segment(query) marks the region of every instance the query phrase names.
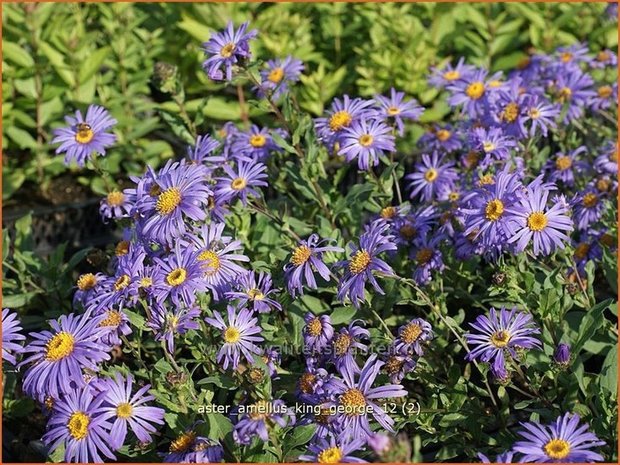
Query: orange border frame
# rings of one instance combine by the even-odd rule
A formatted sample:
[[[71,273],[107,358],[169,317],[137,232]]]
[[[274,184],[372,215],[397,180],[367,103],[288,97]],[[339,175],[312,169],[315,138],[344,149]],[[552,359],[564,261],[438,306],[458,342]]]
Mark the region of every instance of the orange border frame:
[[[195,2],[188,0],[160,0],[160,2],[152,2],[148,0],[85,0],[84,3],[614,3],[608,0],[603,1],[589,0],[565,0],[561,2],[549,0],[507,0],[500,2],[489,0],[474,1],[466,0],[401,0],[397,1],[383,0],[368,1],[360,0],[317,0],[313,1],[301,0],[270,0],[263,2],[252,0],[210,0]],[[0,16],[3,16],[3,3],[78,3],[76,0],[34,0],[30,2],[25,2],[17,0],[0,0]],[[620,103],[617,101],[617,123],[620,128]],[[2,135],[0,131],[0,171],[2,167],[2,159],[3,155],[1,147]],[[0,73],[2,73],[2,45],[0,41]],[[0,196],[0,224],[2,220],[2,200]],[[620,388],[617,397],[617,405],[620,410]],[[619,72],[617,80],[620,87],[620,62],[617,68]],[[13,462],[2,462],[2,452],[0,449],[0,465]],[[2,83],[0,83],[0,104],[2,103]],[[617,220],[618,230],[620,231],[620,211]],[[459,462],[455,465],[465,465],[474,462]],[[620,415],[617,424],[617,432],[620,431]],[[0,105],[0,120],[3,122],[2,108]],[[2,438],[2,422],[0,422],[0,438]],[[2,35],[2,22],[0,22],[0,38]],[[620,146],[620,132],[616,143]],[[616,349],[620,355],[620,341]],[[2,402],[0,402],[0,416],[2,416]],[[618,235],[618,248],[620,248],[620,234]],[[0,373],[0,383],[3,383],[2,372]],[[620,434],[617,445],[620,451]],[[620,372],[620,356],[617,364]],[[139,463],[155,464],[151,462],[132,462]],[[430,465],[436,462],[424,463],[422,465]],[[620,37],[620,22],[617,30]],[[0,176],[0,191],[3,182]],[[620,189],[617,193],[620,204]],[[615,462],[606,462],[601,465],[611,464]],[[0,371],[3,362],[0,357]],[[26,464],[35,465],[36,463],[23,462]],[[615,463],[620,464],[620,456]],[[617,282],[620,288],[620,275]],[[620,315],[618,315],[618,323],[620,326]],[[2,279],[0,275],[0,286],[2,286]],[[2,244],[0,244],[0,254],[2,250]],[[123,462],[115,462],[113,463],[126,464]],[[392,462],[393,465],[401,462]],[[618,174],[620,179],[620,166]],[[620,264],[619,259],[616,264]],[[2,299],[0,294],[0,304]]]

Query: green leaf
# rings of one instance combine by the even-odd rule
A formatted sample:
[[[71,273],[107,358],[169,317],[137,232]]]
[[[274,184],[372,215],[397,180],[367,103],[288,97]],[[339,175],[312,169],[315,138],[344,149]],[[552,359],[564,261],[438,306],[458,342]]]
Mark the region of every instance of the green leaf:
[[[341,307],[335,309],[330,316],[332,324],[335,325],[351,322],[353,318],[356,313],[356,309],[352,307]]]
[[[7,41],[3,39],[2,46],[3,58],[10,62],[12,62],[17,65],[24,68],[30,68],[34,67],[34,61],[30,53],[25,50],[20,46],[12,42]]]
[[[618,354],[616,346],[612,346],[609,351],[603,363],[599,380],[600,387],[608,391],[613,397],[617,396],[618,382]]]
[[[83,62],[79,72],[79,82],[84,83],[90,79],[94,75],[98,72],[102,65],[105,59],[109,56],[111,50],[109,46],[105,46],[89,54],[88,58]]]

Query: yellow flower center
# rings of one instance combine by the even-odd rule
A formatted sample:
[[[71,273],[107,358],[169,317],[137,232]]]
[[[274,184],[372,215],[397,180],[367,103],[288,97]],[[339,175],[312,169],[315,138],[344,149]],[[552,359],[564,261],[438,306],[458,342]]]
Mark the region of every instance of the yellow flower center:
[[[364,408],[366,405],[366,400],[363,394],[360,390],[355,388],[351,388],[343,393],[340,397],[339,402],[344,408],[344,413],[348,415],[360,415],[364,413]]]
[[[80,276],[77,281],[77,286],[79,290],[84,291],[92,289],[97,283],[97,279],[95,275],[91,273],[87,273]]]
[[[572,159],[568,156],[561,156],[559,157],[558,157],[555,163],[557,169],[561,171],[564,171],[572,167]]]
[[[265,296],[264,295],[262,291],[258,288],[252,288],[247,291],[247,294],[250,299],[250,300],[254,301],[259,300],[257,301],[263,300]]]
[[[590,249],[590,245],[587,243],[581,243],[575,248],[575,252],[574,254],[577,259],[581,260],[585,259]]]
[[[77,440],[81,440],[85,438],[88,434],[88,428],[90,421],[89,416],[83,412],[79,411],[73,413],[70,417],[67,425],[70,434],[73,438]]]
[[[490,141],[485,141],[483,144],[483,149],[485,153],[488,153],[496,149],[496,145]]]
[[[339,333],[336,337],[334,341],[334,348],[336,355],[344,355],[350,347],[352,340],[350,336],[346,334]]]
[[[310,394],[314,392],[314,388],[313,384],[316,379],[316,375],[309,373],[304,373],[301,377],[299,383],[299,387],[300,391],[306,394]]]
[[[232,180],[231,184],[231,188],[235,190],[240,190],[244,189],[247,185],[246,179],[239,177]]]
[[[130,277],[126,274],[121,276],[115,281],[114,286],[115,291],[120,291],[126,288],[130,283]]]
[[[383,368],[390,375],[392,375],[398,373],[402,368],[404,364],[404,360],[401,360],[395,356],[391,356],[386,362]]]
[[[361,146],[362,145],[363,147],[367,147],[369,146],[373,143],[374,139],[372,135],[368,134],[363,134],[358,140]]]
[[[583,205],[587,208],[591,208],[595,206],[598,202],[598,198],[596,194],[592,193],[588,193],[586,194],[585,194],[582,201]]]
[[[453,191],[448,194],[448,198],[451,202],[455,202],[459,200],[460,196],[460,193],[455,191]]]
[[[534,108],[530,108],[528,112],[529,116],[533,119],[538,119],[541,115],[541,113],[538,108],[532,107]]]
[[[612,151],[609,156],[609,160],[613,162],[617,163],[618,159],[618,149]]]
[[[471,168],[475,167],[478,163],[479,159],[479,157],[478,153],[474,151],[469,151],[471,152],[468,152],[465,158],[466,163],[467,167]]]
[[[384,219],[389,219],[393,218],[396,214],[396,208],[392,207],[393,206],[390,206],[383,208],[380,213],[380,216]]]
[[[571,61],[573,57],[572,53],[568,52],[565,52],[560,55],[560,58],[562,62],[567,63]]]
[[[107,196],[107,203],[111,206],[117,206],[121,205],[124,201],[124,195],[122,192],[116,191],[111,191]]]
[[[131,417],[133,412],[133,408],[131,404],[130,404],[126,402],[118,405],[116,409],[116,415],[120,418],[129,418]]]
[[[172,213],[177,207],[181,202],[182,199],[180,189],[176,187],[172,187],[159,194],[156,204],[156,208],[157,212],[161,215],[166,215]]]
[[[308,246],[302,245],[294,249],[290,260],[292,264],[296,266],[300,266],[307,262],[312,254],[311,250]]]
[[[599,87],[597,92],[600,98],[607,98],[611,96],[613,92],[613,88],[610,86],[607,85]]]
[[[496,88],[500,87],[503,84],[502,81],[497,80],[493,80],[488,83],[489,87]]]
[[[58,361],[68,356],[73,352],[75,340],[72,334],[62,331],[52,337],[46,344],[46,359],[50,361]]]
[[[494,346],[498,348],[502,348],[506,346],[508,343],[510,339],[510,335],[507,331],[501,330],[496,332],[491,336],[491,342]]]
[[[495,181],[493,175],[489,174],[488,174],[481,177],[478,183],[480,186],[485,185],[491,185],[495,183]]]
[[[348,112],[343,110],[335,113],[330,117],[329,124],[330,129],[335,132],[347,127],[351,124],[352,120],[352,115]]]
[[[266,144],[267,140],[265,136],[261,134],[255,134],[250,137],[249,142],[252,147],[256,148],[260,148],[264,146]]]
[[[322,326],[321,322],[319,318],[314,318],[308,322],[306,326],[306,333],[310,335],[311,336],[316,337],[320,335],[322,331]]]
[[[108,310],[106,313],[106,319],[102,320],[99,326],[104,327],[109,326],[114,327],[118,327],[122,321],[122,315],[119,311],[115,310]]]
[[[150,277],[144,277],[140,279],[140,285],[141,287],[146,288],[150,287],[153,283],[152,278]]]
[[[319,463],[340,463],[343,456],[342,450],[338,447],[332,447],[322,451],[318,454],[317,459]]]
[[[77,130],[75,136],[75,141],[81,144],[86,144],[90,142],[94,137],[94,133],[90,125],[86,123],[79,123],[76,128]]]
[[[504,211],[504,205],[502,201],[498,199],[495,199],[488,202],[485,208],[485,216],[487,220],[493,221],[497,221],[502,215]]]
[[[423,248],[416,253],[416,261],[417,261],[420,266],[429,262],[433,255],[433,251],[429,248]]]
[[[227,343],[231,343],[231,344],[235,343],[239,341],[241,337],[241,335],[238,329],[234,327],[229,327],[227,328],[226,328],[223,334],[224,341]]]
[[[271,403],[267,401],[263,400],[259,400],[251,406],[248,416],[253,420],[264,420],[269,417],[272,409],[271,407]]]
[[[600,51],[597,55],[597,60],[603,62],[608,61],[611,57],[609,53],[605,51]]]
[[[405,224],[399,228],[399,235],[405,239],[410,240],[414,238],[417,233],[417,232],[416,228],[409,224]]]
[[[173,440],[169,448],[169,452],[181,452],[185,451],[190,448],[190,447],[194,442],[196,438],[196,433],[192,431],[181,434],[177,439]]]
[[[424,175],[424,179],[428,182],[434,182],[438,177],[438,172],[435,168],[431,168],[426,171]]]
[[[460,78],[460,72],[455,70],[450,70],[452,71],[448,71],[443,74],[443,78],[449,81],[453,81],[459,78]]]
[[[166,282],[171,286],[178,286],[185,282],[187,275],[187,271],[183,268],[176,268],[167,274],[166,278]]]
[[[407,325],[402,331],[400,336],[403,342],[407,344],[411,344],[415,342],[419,337],[422,333],[422,329],[420,325],[412,322]]]
[[[436,136],[439,141],[444,142],[450,138],[451,136],[451,132],[445,129],[441,129],[436,132]]]
[[[215,252],[211,250],[205,250],[198,255],[198,260],[203,262],[203,267],[205,276],[212,276],[216,274],[220,270],[221,264],[219,256]]]
[[[388,115],[393,116],[394,116],[400,113],[400,109],[396,107],[392,106],[387,109],[387,111]]]
[[[467,96],[474,100],[476,100],[482,97],[485,91],[485,88],[483,83],[479,81],[471,83],[467,86],[466,91],[465,90]]]
[[[559,99],[562,103],[570,99],[572,95],[572,91],[569,87],[565,87],[559,90]]]
[[[544,446],[544,450],[547,455],[551,458],[555,460],[561,460],[565,458],[569,455],[571,449],[570,444],[566,441],[562,439],[552,439]]]
[[[284,71],[281,67],[277,67],[270,71],[268,75],[267,79],[272,82],[276,84],[280,83],[282,80],[284,76]]]
[[[546,216],[543,211],[538,211],[530,214],[527,219],[527,225],[531,231],[542,231],[547,225],[548,221]]]
[[[220,51],[220,55],[225,58],[227,58],[231,57],[235,49],[235,44],[231,43],[227,43],[222,47]]]
[[[371,256],[367,251],[363,250],[358,250],[352,257],[349,266],[349,270],[354,274],[359,274],[365,271],[368,267],[371,261]]]
[[[512,123],[518,119],[519,113],[519,106],[514,102],[510,102],[504,109],[501,118],[508,123]]]
[[[129,245],[130,245],[129,241],[121,241],[116,245],[115,250],[115,255],[119,257],[122,256],[126,255],[129,251]]]
[[[604,178],[601,178],[596,181],[596,187],[599,191],[603,192],[607,192],[609,190],[610,184],[609,180]]]

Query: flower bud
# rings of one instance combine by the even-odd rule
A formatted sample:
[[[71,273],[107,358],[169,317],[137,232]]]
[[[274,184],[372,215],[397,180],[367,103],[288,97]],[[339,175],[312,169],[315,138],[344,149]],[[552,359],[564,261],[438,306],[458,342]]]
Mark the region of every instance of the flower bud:
[[[567,366],[570,362],[571,355],[570,350],[570,346],[561,342],[557,347],[554,353],[553,358],[554,362],[558,364],[563,366]]]

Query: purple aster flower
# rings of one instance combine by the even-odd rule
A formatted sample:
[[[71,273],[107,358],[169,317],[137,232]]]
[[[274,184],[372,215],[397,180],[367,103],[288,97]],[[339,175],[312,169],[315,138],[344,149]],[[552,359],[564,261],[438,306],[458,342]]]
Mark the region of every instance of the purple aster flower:
[[[303,329],[303,334],[305,347],[306,347],[313,352],[320,352],[330,344],[334,334],[334,330],[329,315],[324,315],[316,316],[309,312],[304,317],[305,325]]]
[[[382,357],[385,364],[383,365],[382,369],[389,377],[391,383],[398,384],[404,379],[407,374],[414,371],[417,365],[416,358],[410,353],[399,351],[393,343],[389,348],[386,354]]]
[[[231,365],[233,369],[236,369],[240,362],[241,354],[251,365],[254,355],[260,355],[260,348],[254,343],[264,341],[263,337],[257,335],[263,330],[258,324],[257,318],[252,316],[252,312],[250,310],[243,308],[238,311],[232,306],[227,306],[228,322],[225,322],[220,313],[215,311],[213,314],[214,318],[205,318],[205,321],[221,331],[222,337],[224,344],[217,354],[217,360],[225,370]]]
[[[155,269],[153,295],[159,303],[163,303],[166,299],[170,298],[173,303],[178,306],[183,302],[188,307],[192,305],[196,301],[196,292],[202,292],[207,290],[207,282],[203,279],[204,275],[203,265],[199,261],[199,253],[191,248],[185,248],[182,252],[180,243],[177,243],[173,253],[164,259],[158,257],[154,257],[154,263],[159,266]]]
[[[452,84],[461,79],[466,79],[476,71],[475,67],[465,64],[465,58],[461,57],[455,67],[448,62],[443,68],[433,67],[431,70],[431,75],[429,79],[429,84],[434,87],[438,88],[442,88]]]
[[[13,365],[17,365],[15,355],[21,353],[23,347],[15,341],[21,341],[26,339],[24,335],[21,334],[22,328],[16,313],[12,312],[7,308],[2,310],[2,358]]]
[[[282,400],[267,401],[259,399],[256,403],[239,407],[232,415],[234,422],[233,437],[236,443],[244,445],[249,445],[255,436],[266,442],[269,440],[269,429],[275,425],[282,427],[295,423],[295,416]]]
[[[99,212],[105,223],[107,219],[117,219],[129,217],[133,209],[133,205],[125,194],[117,190],[110,191],[101,201],[100,204]]]
[[[247,271],[240,275],[233,285],[234,290],[225,294],[228,299],[238,299],[238,306],[249,305],[253,311],[261,313],[267,313],[274,309],[281,311],[283,306],[269,295],[276,294],[278,290],[272,288],[272,279],[270,273],[260,272],[257,277],[255,271]]]
[[[591,68],[604,68],[608,67],[612,68],[616,68],[618,62],[617,55],[615,52],[609,49],[605,49],[598,52],[598,53],[590,63]]]
[[[423,356],[423,345],[434,338],[431,325],[426,321],[420,318],[415,318],[405,325],[401,326],[398,331],[398,337],[395,339],[394,344],[396,350],[403,353],[414,353],[419,356]]]
[[[560,67],[571,69],[575,69],[579,63],[588,63],[592,61],[592,57],[590,56],[588,46],[582,43],[577,43],[572,45],[560,47],[555,51],[551,58],[553,60],[551,65],[557,65]]]
[[[618,90],[617,83],[610,84],[604,84],[597,87],[595,96],[590,98],[589,102],[589,106],[592,110],[597,111],[608,109],[611,107],[615,108],[617,104],[618,100]]]
[[[260,128],[256,125],[252,125],[249,131],[239,131],[236,136],[230,148],[234,154],[234,158],[244,162],[263,161],[268,158],[271,153],[275,151],[283,151],[274,141],[268,128]],[[286,132],[275,130],[282,138],[286,137]]]
[[[391,231],[394,236],[394,240],[397,245],[411,245],[413,241],[427,233],[437,221],[437,212],[433,206],[423,206],[401,217],[396,218],[391,225]]]
[[[488,75],[488,71],[481,69],[473,71],[460,79],[455,81],[450,85],[447,88],[452,94],[448,100],[449,106],[463,106],[464,111],[472,118],[483,116],[488,107],[489,84],[485,81]]]
[[[330,109],[327,113],[327,117],[317,118],[315,122],[316,129],[319,139],[331,150],[337,142],[340,143],[341,137],[344,130],[352,125],[353,122],[369,116],[375,116],[375,110],[369,108],[374,104],[374,100],[364,100],[359,98],[351,99],[348,95],[344,95],[341,101],[338,97],[333,101]]]
[[[341,247],[321,245],[332,240],[329,239],[321,240],[317,234],[312,234],[305,240],[301,240],[298,245],[292,252],[290,260],[284,267],[285,279],[289,292],[293,298],[298,293],[303,296],[303,288],[304,282],[311,289],[317,289],[317,285],[314,273],[318,272],[321,277],[326,281],[330,281],[330,270],[323,261],[323,254],[326,252],[340,252],[344,251]]]
[[[505,356],[509,355],[517,359],[517,353],[515,349],[520,348],[528,349],[533,348],[541,348],[541,342],[535,337],[540,331],[533,321],[532,315],[524,312],[520,312],[515,309],[508,311],[503,306],[499,312],[491,307],[489,316],[483,315],[478,316],[475,322],[469,324],[474,331],[465,335],[468,344],[474,348],[466,355],[466,360],[480,360],[485,363],[493,360],[493,367],[500,372],[505,366]]]
[[[555,91],[556,97],[559,103],[567,107],[564,122],[567,123],[582,117],[586,106],[591,98],[597,96],[596,92],[592,88],[594,83],[592,77],[579,69],[575,69],[568,72],[561,73],[557,75],[557,80],[555,83]]]
[[[131,252],[120,256],[117,261],[116,268],[116,272],[114,276],[104,278],[101,282],[101,285],[96,287],[96,293],[91,301],[92,307],[98,311],[106,310],[115,306],[121,307],[125,305],[133,305],[137,300],[139,296],[139,273],[144,267],[144,261],[146,254],[143,248],[139,247],[133,247]]]
[[[331,435],[329,439],[321,438],[317,441],[310,444],[308,448],[308,453],[299,456],[299,461],[319,463],[366,463],[366,461],[351,455],[350,454],[364,448],[365,442],[364,440],[360,438],[355,439],[351,438],[348,439],[344,437],[337,439]]]
[[[422,161],[415,165],[415,172],[405,176],[405,180],[410,180],[409,189],[411,189],[410,198],[415,198],[419,193],[420,199],[424,202],[428,202],[435,199],[444,192],[451,189],[458,176],[453,166],[454,162],[447,162],[443,163],[443,158],[436,151],[430,157],[427,153],[422,155]]]
[[[474,129],[470,135],[472,148],[485,154],[484,159],[478,164],[481,168],[485,169],[495,161],[504,161],[510,157],[510,150],[514,148],[517,144],[513,138],[506,135],[502,129],[497,127],[494,127],[489,129],[479,128]]]
[[[618,3],[616,2],[610,2],[607,6],[605,10],[605,13],[610,20],[614,21],[618,21]]]
[[[207,204],[209,198],[213,195],[206,181],[208,174],[208,169],[204,165],[190,164],[183,160],[165,166],[158,174],[156,180],[153,181],[147,194],[139,198],[137,207],[144,219],[144,223],[141,229],[141,234],[150,239],[165,244],[171,245],[175,239],[187,233],[186,219],[201,221],[206,218],[206,214],[202,206]]]
[[[140,442],[145,443],[151,442],[151,434],[158,430],[151,423],[162,425],[165,411],[161,408],[149,406],[144,404],[155,399],[155,397],[146,393],[152,387],[148,384],[140,388],[136,393],[132,395],[133,377],[129,373],[125,379],[117,371],[114,378],[104,379],[104,394],[103,415],[105,419],[114,419],[110,432],[111,446],[115,449],[119,449],[124,443],[128,428],[132,431]]]
[[[414,99],[404,101],[405,92],[398,92],[393,88],[391,88],[390,97],[387,97],[379,95],[375,96],[375,102],[380,109],[380,113],[386,121],[393,121],[398,129],[398,133],[402,136],[404,133],[404,119],[417,121],[424,111],[424,108]]]
[[[203,43],[203,50],[207,58],[201,65],[211,80],[232,80],[233,66],[243,62],[249,59],[251,55],[249,48],[249,41],[257,36],[258,31],[254,30],[246,32],[249,23],[245,22],[235,32],[233,22],[229,21],[225,30],[221,32],[217,32],[212,35],[208,42]],[[225,73],[220,69],[225,66]]]
[[[103,463],[100,453],[112,460],[116,460],[109,443],[110,425],[103,414],[104,410],[102,403],[104,399],[103,395],[94,396],[89,389],[76,389],[59,399],[55,397],[52,413],[47,426],[47,430],[42,439],[45,444],[49,446],[50,454],[63,444],[65,450],[64,457],[65,462],[87,463],[92,462]]]
[[[246,269],[234,262],[250,262],[247,256],[234,252],[244,249],[240,241],[236,240],[232,240],[232,237],[222,235],[225,225],[224,223],[219,223],[213,222],[208,225],[202,225],[199,230],[198,228],[190,238],[195,249],[198,252],[197,259],[203,271],[203,278],[207,285],[212,291],[216,300],[218,299],[217,291],[227,283],[231,282],[240,274],[245,273]]]
[[[610,175],[617,176],[618,172],[618,152],[617,143],[610,141],[604,146],[602,150],[602,154],[597,156],[594,161],[594,166],[597,172]]]
[[[301,74],[304,69],[303,62],[291,56],[287,56],[284,60],[278,59],[267,61],[266,68],[260,71],[262,81],[260,87],[254,88],[260,98],[268,96],[275,100],[288,91],[288,85],[299,81]]]
[[[359,372],[360,370],[355,360],[356,353],[366,353],[369,347],[361,342],[362,339],[369,339],[370,335],[369,331],[362,327],[357,325],[358,321],[363,324],[363,320],[354,320],[349,324],[347,328],[343,328],[332,338],[332,357],[337,369],[341,372],[346,368],[352,372]]]
[[[119,336],[126,336],[132,333],[132,331],[129,325],[129,320],[126,314],[120,310],[114,309],[110,309],[103,311],[95,312],[96,317],[101,316],[105,319],[100,321],[99,326],[105,330],[101,337],[100,341],[104,344],[110,347],[123,344]]]
[[[184,308],[175,306],[173,310],[168,309],[165,305],[161,305],[154,302],[150,309],[149,317],[146,324],[150,329],[154,331],[156,341],[162,341],[170,354],[174,354],[175,348],[175,336],[184,334],[191,329],[198,329],[199,327],[197,320],[201,313],[200,308]]]
[[[518,139],[525,137],[526,134],[524,112],[526,108],[526,102],[529,100],[530,96],[524,88],[524,84],[521,78],[517,77],[511,80],[505,88],[497,92],[497,98],[495,101],[495,111],[491,123],[498,124],[507,135],[514,137]]]
[[[227,176],[223,177],[217,178],[217,184],[215,188],[215,195],[223,201],[229,202],[237,198],[241,199],[243,206],[247,204],[248,197],[258,197],[261,195],[255,189],[255,187],[266,186],[269,184],[264,180],[267,178],[266,167],[263,163],[257,162],[248,163],[240,162],[235,170],[230,166],[224,164],[223,168]]]
[[[377,272],[384,276],[395,276],[392,268],[384,261],[378,257],[379,253],[398,249],[393,241],[394,237],[388,233],[389,224],[382,222],[374,222],[370,226],[366,226],[365,231],[359,238],[359,248],[350,242],[351,258],[339,265],[345,267],[345,272],[338,285],[338,299],[344,303],[347,295],[356,308],[365,298],[365,285],[368,280],[375,290],[383,296],[384,293],[372,272]]]
[[[552,182],[560,181],[567,186],[573,186],[575,181],[575,173],[578,173],[586,171],[588,167],[588,163],[584,161],[579,160],[578,156],[586,152],[586,146],[581,146],[576,149],[566,153],[558,152],[553,159],[549,159],[545,165],[544,168],[548,174],[547,179]]]
[[[420,236],[413,241],[413,248],[410,256],[415,260],[415,267],[413,273],[413,277],[417,284],[422,285],[429,284],[432,278],[431,273],[432,270],[442,271],[445,267],[442,258],[442,253],[439,248],[439,244],[446,238],[443,234],[439,233],[430,237],[430,235]]]
[[[277,379],[277,367],[281,362],[281,357],[280,353],[277,348],[273,347],[266,347],[261,350],[261,359],[267,367],[270,375],[273,379]]]
[[[532,95],[528,100],[525,108],[524,117],[524,123],[529,123],[529,136],[533,137],[539,132],[546,138],[549,130],[547,129],[556,127],[556,120],[560,113],[560,109],[559,105],[550,103],[549,101],[538,95]]]
[[[317,405],[322,402],[322,400],[329,397],[330,387],[330,383],[335,377],[322,368],[314,368],[310,367],[301,375],[297,383],[295,395],[301,400],[312,405]]]
[[[517,173],[510,173],[508,164],[502,171],[495,176],[493,184],[483,184],[466,196],[467,206],[462,209],[465,216],[465,236],[472,235],[473,239],[480,242],[484,246],[493,246],[504,242],[515,233],[518,223],[510,216],[509,211],[515,204],[518,198],[518,194],[523,187]]]
[[[554,352],[553,359],[555,363],[562,366],[566,366],[570,363],[571,357],[570,346],[564,343],[559,343]]]
[[[221,142],[209,135],[203,135],[205,136],[198,135],[194,146],[189,146],[187,149],[187,159],[196,164],[203,164],[209,167],[219,166],[221,163],[226,161],[226,157],[219,155],[211,155],[221,146]]]
[[[604,441],[599,440],[594,434],[589,432],[587,424],[580,425],[580,416],[575,414],[566,413],[548,426],[533,422],[520,424],[525,428],[519,434],[525,439],[514,443],[513,452],[523,454],[521,461],[526,462],[553,463],[587,463],[605,460],[599,453],[590,450],[596,447],[605,445]]]
[[[379,404],[375,403],[375,399],[388,399],[407,396],[407,392],[401,385],[391,384],[378,387],[372,387],[384,363],[376,359],[377,355],[373,354],[366,361],[360,373],[354,371],[347,365],[343,366],[341,372],[344,381],[335,384],[334,389],[335,401],[331,401],[325,404],[338,411],[343,431],[353,437],[366,439],[372,432],[369,421],[371,416],[384,428],[390,432],[394,432],[393,428],[394,422],[385,412]],[[356,382],[356,373],[360,374]]]
[[[441,126],[435,123],[431,129],[420,137],[418,144],[421,147],[426,151],[437,151],[447,153],[462,149],[463,144],[459,137],[458,133],[454,129],[452,125],[448,124]]]
[[[358,169],[367,171],[373,166],[378,165],[380,157],[386,152],[395,152],[394,136],[391,133],[391,129],[384,122],[377,120],[369,120],[361,119],[354,122],[348,127],[343,130],[340,140],[340,147],[338,154],[343,155],[348,162],[350,162],[357,158],[358,162]]]
[[[602,217],[605,211],[605,204],[603,200],[603,195],[595,189],[591,188],[586,188],[585,190],[576,194],[571,202],[573,209],[573,218],[578,230],[583,231],[588,230],[591,225],[599,221]]]
[[[513,463],[513,457],[514,453],[511,451],[507,451],[497,455],[496,460],[492,461],[485,455],[481,453],[477,454],[482,463]]]
[[[573,222],[568,215],[568,206],[561,202],[556,202],[550,209],[546,205],[551,188],[541,183],[542,178],[539,177],[529,185],[516,206],[511,210],[511,214],[518,223],[516,233],[508,239],[508,243],[515,243],[517,252],[524,251],[529,243],[533,240],[533,252],[535,256],[540,254],[549,255],[557,248],[563,249],[569,239],[566,233],[573,231]]]
[[[164,463],[218,463],[222,462],[224,453],[223,448],[220,443],[212,439],[198,435],[194,430],[190,428],[185,431],[173,440],[170,445],[168,453],[162,453]]]
[[[51,320],[49,323],[53,331],[45,330],[41,332],[28,334],[34,340],[22,349],[23,354],[32,353],[20,363],[19,367],[30,365],[24,376],[23,389],[29,396],[40,400],[49,395],[56,399],[74,389],[81,388],[86,385],[81,371],[86,368],[92,371],[98,371],[98,364],[104,360],[109,360],[108,347],[98,341],[106,330],[98,325],[103,317],[94,318],[88,311],[81,315],[72,314],[60,316],[58,320]]]
[[[88,301],[98,293],[102,284],[105,280],[106,276],[101,273],[86,273],[79,276],[76,282],[77,290],[74,295],[73,300],[74,306],[79,302],[83,304]]]
[[[61,144],[56,150],[56,154],[65,153],[65,165],[69,165],[74,159],[81,168],[94,154],[105,156],[107,148],[116,141],[116,136],[108,132],[117,122],[106,109],[100,106],[90,105],[87,110],[85,119],[78,109],[74,116],[66,116],[65,120],[70,127],[55,129],[52,144],[60,143]]]

